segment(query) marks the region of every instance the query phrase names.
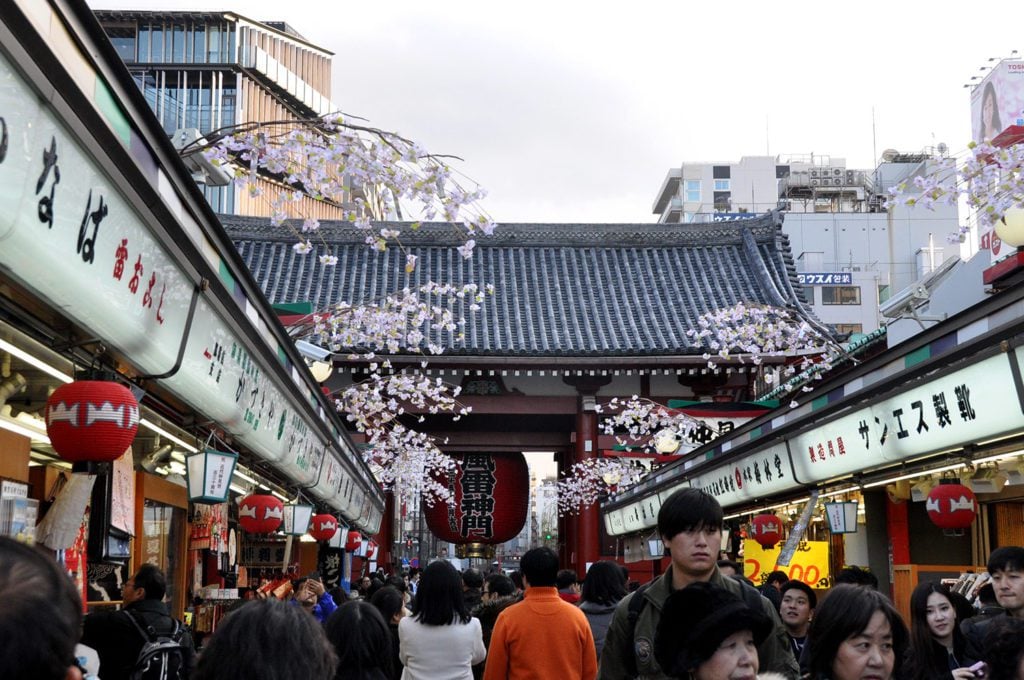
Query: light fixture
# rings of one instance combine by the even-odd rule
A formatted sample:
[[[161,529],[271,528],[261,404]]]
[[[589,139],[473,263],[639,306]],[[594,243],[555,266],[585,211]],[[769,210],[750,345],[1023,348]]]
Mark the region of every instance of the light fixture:
[[[311,361],[308,365],[310,371],[314,379],[318,383],[322,383],[331,377],[333,370],[332,364],[320,361]]]
[[[276,491],[271,490],[271,494],[286,503],[290,500],[285,496]]]
[[[1012,207],[1004,211],[1003,217],[995,223],[995,232],[1004,243],[1014,247],[1018,247],[1024,244],[1024,209],[1016,207]]]
[[[191,453],[198,453],[198,449],[163,428],[144,418],[140,418],[139,424],[164,437]]]
[[[837,501],[824,504],[825,514],[829,524],[830,532],[834,534],[857,533],[857,520],[859,503],[856,501]]]
[[[211,504],[224,502],[228,499],[229,489],[236,488],[231,483],[233,474],[238,457],[236,453],[211,450],[207,450],[193,454],[186,458],[186,484],[191,502]]]
[[[1012,464],[1006,464],[1000,465],[1000,470],[1007,475],[1007,483],[1010,485],[1019,485],[1024,484],[1024,463],[1018,463]]]
[[[73,377],[59,370],[45,362],[4,340],[0,339],[0,349],[5,351],[62,382],[67,383],[73,382]]]
[[[976,465],[979,465],[987,463],[1007,461],[1019,457],[1024,451],[1017,450],[976,459],[972,462]]]
[[[921,502],[926,501],[930,492],[936,483],[934,478],[929,475],[911,487],[911,494],[910,499],[914,502]]]
[[[904,480],[909,480],[942,472],[956,470],[965,467],[965,463],[957,463],[941,467],[932,469],[925,471],[897,476],[887,479],[864,484],[863,489],[872,488],[885,485]]]
[[[250,476],[248,470],[242,471],[244,470],[241,466],[237,466],[235,470],[235,476],[243,480],[251,483],[255,485],[259,484],[256,479]]]
[[[648,559],[660,559],[664,553],[664,543],[660,535],[656,531],[646,538],[646,544],[648,555]]]
[[[0,428],[31,439],[32,441],[50,444],[50,440],[45,432],[38,431],[34,428],[6,416],[0,415]]]
[[[980,469],[967,479],[964,480],[966,486],[976,493],[999,493],[1006,486],[1008,479],[1008,475],[995,467],[988,467]]]
[[[251,492],[249,490],[236,484],[233,483],[228,486],[230,490],[242,495],[247,495]]]
[[[283,515],[283,524],[282,529],[285,534],[295,536],[302,536],[308,530],[314,509],[312,505],[295,503],[284,506]]]

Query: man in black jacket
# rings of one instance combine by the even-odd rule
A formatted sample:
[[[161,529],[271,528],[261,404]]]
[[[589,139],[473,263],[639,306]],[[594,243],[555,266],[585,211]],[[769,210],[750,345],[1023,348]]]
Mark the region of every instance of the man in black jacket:
[[[101,611],[87,615],[84,620],[82,643],[97,650],[100,660],[99,675],[105,680],[127,680],[131,674],[141,649],[146,642],[129,618],[134,615],[142,628],[152,627],[157,634],[169,635],[177,625],[182,628],[183,661],[185,670],[189,675],[195,666],[195,654],[193,642],[186,627],[171,617],[163,600],[166,593],[166,579],[161,570],[152,564],[145,564],[125,584],[122,590],[123,609],[119,611]]]
[[[987,659],[986,637],[994,622],[998,622],[1007,616],[1024,619],[1024,547],[1014,546],[1004,546],[993,551],[988,559],[987,570],[992,577],[992,584],[997,602],[1004,610],[1004,614],[992,614],[976,616],[961,623],[961,629],[967,640],[966,657],[974,659]]]

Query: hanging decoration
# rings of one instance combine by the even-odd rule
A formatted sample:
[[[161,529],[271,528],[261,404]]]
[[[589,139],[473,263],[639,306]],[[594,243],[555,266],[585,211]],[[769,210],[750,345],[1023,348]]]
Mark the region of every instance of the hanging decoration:
[[[968,488],[955,479],[943,480],[930,491],[926,503],[926,507],[930,520],[945,532],[961,536],[963,531],[973,523],[978,511],[978,504],[975,494]]]
[[[270,533],[278,529],[283,520],[284,508],[283,502],[274,496],[267,494],[252,494],[242,499],[239,506],[239,523],[246,532],[259,534]]]
[[[333,515],[327,514],[318,514],[313,516],[308,532],[311,537],[318,541],[327,541],[331,539],[338,529],[338,521]]]
[[[423,508],[428,526],[432,533],[442,540],[456,544],[456,555],[461,558],[470,557],[493,558],[495,546],[512,539],[521,531],[527,517],[529,494],[529,474],[526,461],[521,453],[495,455],[482,453],[471,453],[456,457],[455,470],[442,482],[448,486],[452,500],[450,504],[437,503]]]
[[[770,549],[776,545],[782,538],[782,522],[776,515],[764,513],[756,516],[752,519],[750,529],[751,537],[759,543],[763,548]]]
[[[362,542],[362,537],[359,531],[349,531],[345,545],[345,550],[349,552],[357,552],[361,550]]]
[[[131,444],[137,432],[139,421],[139,404],[130,390],[120,383],[102,380],[79,380],[58,387],[49,397],[45,409],[45,418],[48,436],[55,451],[66,461],[110,462],[120,457]]]

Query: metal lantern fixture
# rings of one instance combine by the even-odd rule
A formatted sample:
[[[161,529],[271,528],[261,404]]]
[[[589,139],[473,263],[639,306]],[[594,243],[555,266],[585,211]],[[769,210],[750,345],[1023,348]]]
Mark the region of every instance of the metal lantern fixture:
[[[242,499],[239,508],[239,523],[246,532],[259,534],[270,533],[276,530],[282,523],[284,511],[284,503],[273,495],[252,494]]]
[[[283,506],[283,532],[288,535],[297,536],[303,535],[309,527],[312,515],[314,509],[312,505],[295,503]]]
[[[843,501],[841,502],[830,502],[824,504],[825,514],[829,524],[830,533],[834,534],[857,533],[858,501]]]
[[[782,539],[782,522],[776,515],[770,514],[759,514],[752,519],[750,531],[751,535],[760,545],[766,549],[771,549]]]
[[[646,544],[649,558],[653,560],[659,559],[664,556],[665,546],[662,538],[656,531],[646,538]]]
[[[931,491],[926,502],[926,507],[929,517],[934,524],[944,530],[946,534],[961,535],[964,530],[972,524],[977,514],[978,506],[975,494],[968,488],[955,479],[941,480]]]
[[[312,522],[309,528],[309,535],[318,541],[327,541],[331,539],[338,530],[338,523],[337,518],[329,514],[317,514],[312,518]]]
[[[49,396],[45,409],[45,419],[48,436],[55,451],[66,461],[110,462],[120,457],[132,443],[139,425],[139,404],[130,390],[117,382],[102,380],[79,380],[60,386]]]
[[[230,491],[230,485],[238,457],[235,453],[210,450],[205,450],[186,457],[186,483],[190,500],[195,503],[213,504],[227,501]]]

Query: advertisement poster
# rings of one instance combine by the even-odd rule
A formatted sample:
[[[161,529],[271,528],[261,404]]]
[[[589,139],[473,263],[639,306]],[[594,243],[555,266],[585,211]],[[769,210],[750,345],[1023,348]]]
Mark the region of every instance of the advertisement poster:
[[[794,552],[788,567],[776,567],[783,546],[781,543],[770,549],[766,549],[752,539],[745,539],[744,544],[744,575],[757,585],[761,585],[772,571],[780,570],[786,573],[789,579],[802,581],[813,588],[829,588],[829,543],[825,541],[802,541]]]
[[[1003,60],[996,65],[985,79],[971,91],[972,139],[976,142],[994,139],[1000,132],[1013,125],[1024,125],[1024,60]]]
[[[112,526],[134,536],[135,475],[133,467],[133,453],[130,446],[121,457],[115,460],[112,467],[111,522]]]

